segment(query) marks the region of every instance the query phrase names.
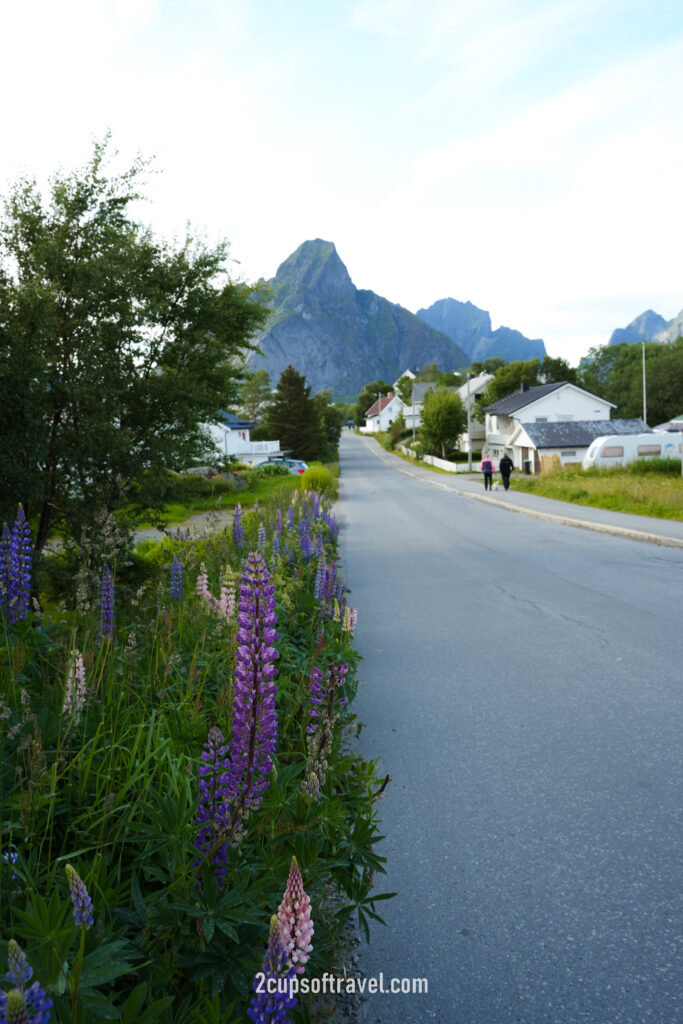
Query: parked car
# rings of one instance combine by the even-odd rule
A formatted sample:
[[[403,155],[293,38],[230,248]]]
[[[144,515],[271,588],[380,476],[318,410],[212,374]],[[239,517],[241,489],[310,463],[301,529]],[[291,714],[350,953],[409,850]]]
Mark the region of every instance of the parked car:
[[[683,450],[680,436],[652,432],[632,435],[608,435],[596,438],[589,447],[581,463],[585,471],[593,466],[602,467],[622,466],[635,460],[658,458],[678,458]]]
[[[260,465],[276,465],[285,466],[290,474],[302,474],[309,468],[307,463],[301,460],[286,458],[277,458],[279,459],[270,458]]]

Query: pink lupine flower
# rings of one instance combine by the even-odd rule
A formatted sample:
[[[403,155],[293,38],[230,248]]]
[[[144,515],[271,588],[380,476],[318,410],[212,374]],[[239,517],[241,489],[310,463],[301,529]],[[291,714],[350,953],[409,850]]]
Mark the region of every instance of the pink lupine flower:
[[[74,724],[78,725],[80,721],[80,716],[86,701],[86,687],[85,670],[82,655],[74,651],[74,660],[70,666],[67,678],[63,708],[61,713],[73,716]]]
[[[198,596],[206,600],[211,596],[208,587],[208,576],[204,564],[201,564],[200,571],[196,581],[196,592]]]
[[[286,890],[278,911],[278,917],[281,940],[289,960],[299,974],[303,974],[312,948],[311,940],[314,930],[313,923],[310,918],[310,899],[304,890],[301,873],[295,856],[292,861]]]

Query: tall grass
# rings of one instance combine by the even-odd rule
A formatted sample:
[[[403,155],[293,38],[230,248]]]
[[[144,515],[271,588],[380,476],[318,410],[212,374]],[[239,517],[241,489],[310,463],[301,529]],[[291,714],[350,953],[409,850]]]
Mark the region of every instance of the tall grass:
[[[515,474],[513,478],[513,488],[564,501],[628,513],[678,520],[683,520],[683,480],[681,476],[681,463],[677,460],[642,460],[621,468],[607,469],[594,467],[586,471],[578,467],[557,467],[537,477],[531,477]]]

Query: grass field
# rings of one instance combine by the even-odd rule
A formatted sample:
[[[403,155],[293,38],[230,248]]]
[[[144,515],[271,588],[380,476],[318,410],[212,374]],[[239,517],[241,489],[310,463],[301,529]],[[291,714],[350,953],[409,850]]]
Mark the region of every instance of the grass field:
[[[513,474],[511,489],[534,493],[544,497],[628,513],[683,521],[683,481],[680,463],[676,460],[653,460],[618,469],[593,469],[585,471],[578,467],[559,468],[536,477]]]

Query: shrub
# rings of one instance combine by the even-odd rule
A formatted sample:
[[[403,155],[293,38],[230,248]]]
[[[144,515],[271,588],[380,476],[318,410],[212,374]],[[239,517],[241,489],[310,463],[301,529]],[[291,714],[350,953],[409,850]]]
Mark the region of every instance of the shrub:
[[[332,496],[336,491],[336,481],[332,472],[327,468],[323,466],[312,466],[304,472],[301,478],[302,488],[306,491],[316,491],[327,496]]]

